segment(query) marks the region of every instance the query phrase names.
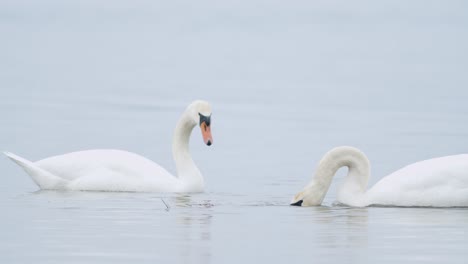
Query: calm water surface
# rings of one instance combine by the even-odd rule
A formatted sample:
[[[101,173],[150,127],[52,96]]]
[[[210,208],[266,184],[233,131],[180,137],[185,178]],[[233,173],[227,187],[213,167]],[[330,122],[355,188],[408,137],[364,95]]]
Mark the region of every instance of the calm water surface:
[[[319,159],[330,148],[343,144],[357,146],[368,155],[372,165],[371,184],[402,166],[427,158],[468,152],[468,27],[467,4],[462,1],[369,1],[347,2],[271,1],[229,2],[81,1],[6,1],[0,2],[0,148],[34,160],[71,151],[98,148],[124,149],[144,155],[172,171],[171,139],[176,120],[189,102],[200,97],[213,104],[213,147],[204,146],[199,131],[194,131],[191,144],[192,155],[205,176],[206,192],[201,194],[166,194],[39,191],[27,175],[6,158],[0,160],[0,235],[0,263],[281,263],[412,263],[416,262],[463,263],[468,262],[468,210],[461,208],[351,208],[334,205],[336,188],[346,171],[339,171],[322,207],[300,208],[288,206],[289,199],[308,182]]]

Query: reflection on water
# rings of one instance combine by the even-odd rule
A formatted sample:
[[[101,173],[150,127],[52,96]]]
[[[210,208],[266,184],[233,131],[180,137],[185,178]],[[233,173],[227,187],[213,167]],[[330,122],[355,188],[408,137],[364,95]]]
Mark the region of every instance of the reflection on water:
[[[148,261],[206,263],[235,263],[245,258],[252,259],[260,258],[278,263],[288,259],[295,262],[307,258],[316,258],[321,263],[360,261],[391,263],[408,259],[457,260],[465,251],[468,216],[466,209],[390,208],[352,208],[341,206],[326,206],[306,208],[283,205],[270,205],[252,206],[251,197],[228,196],[216,193],[196,194],[166,194],[71,192],[40,191],[11,197],[1,203],[5,216],[2,221],[6,227],[3,234],[7,243],[2,244],[2,261],[11,261],[18,258],[26,260],[36,259],[58,263],[72,259],[94,263],[124,263],[130,261]],[[395,251],[405,249],[406,253],[395,255]],[[161,198],[171,207],[168,211]],[[447,259],[446,251],[454,253]],[[232,202],[233,197],[239,198]]]
[[[308,218],[304,224],[312,224],[326,227],[320,233],[316,235],[316,243],[322,247],[335,248],[368,248],[368,208],[339,208],[322,206],[322,207],[311,208],[315,213]],[[330,230],[330,227],[335,227],[335,230]]]
[[[180,237],[178,237],[178,243],[179,252],[176,253],[182,257],[183,263],[189,263],[194,261],[198,263],[211,263],[211,250],[210,246],[211,242],[211,228],[212,212],[208,211],[200,214],[194,214],[188,211],[177,213],[176,220],[177,226],[180,226]],[[177,194],[172,200],[176,209],[183,208],[187,209],[192,207],[192,200],[190,195]],[[202,206],[202,208],[209,208],[210,206]],[[197,245],[194,247],[194,242]]]

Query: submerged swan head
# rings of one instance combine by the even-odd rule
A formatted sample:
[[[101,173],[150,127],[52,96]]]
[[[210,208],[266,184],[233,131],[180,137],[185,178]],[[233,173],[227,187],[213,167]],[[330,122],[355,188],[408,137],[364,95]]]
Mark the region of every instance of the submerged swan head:
[[[212,145],[213,141],[211,131],[211,116],[212,112],[210,104],[208,102],[200,100],[196,100],[190,104],[187,108],[186,112],[188,113],[190,118],[195,125],[199,125],[205,144],[209,146]]]
[[[291,205],[296,206],[317,206],[321,204],[324,198],[322,194],[323,190],[316,181],[313,181],[307,185],[303,190],[295,195],[291,202]]]
[[[363,203],[364,195],[367,185],[370,173],[370,166],[369,161],[365,155],[360,150],[353,147],[345,146],[341,146],[333,149],[326,153],[319,163],[314,176],[311,181],[302,191],[295,195],[291,202],[291,205],[298,206],[316,206],[321,205],[328,190],[331,184],[332,179],[338,169],[342,167],[348,167],[348,174],[338,191],[338,200],[343,203],[350,205],[354,205],[359,206]]]

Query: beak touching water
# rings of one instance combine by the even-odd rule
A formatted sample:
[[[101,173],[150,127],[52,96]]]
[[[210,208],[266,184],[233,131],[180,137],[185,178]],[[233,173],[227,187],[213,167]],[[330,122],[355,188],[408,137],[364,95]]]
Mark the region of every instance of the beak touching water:
[[[201,114],[199,114],[200,116],[200,126],[203,138],[204,141],[206,145],[210,146],[213,142],[210,125],[211,121],[211,116],[205,116]]]
[[[300,200],[294,203],[289,204],[292,206],[302,206],[303,200]]]

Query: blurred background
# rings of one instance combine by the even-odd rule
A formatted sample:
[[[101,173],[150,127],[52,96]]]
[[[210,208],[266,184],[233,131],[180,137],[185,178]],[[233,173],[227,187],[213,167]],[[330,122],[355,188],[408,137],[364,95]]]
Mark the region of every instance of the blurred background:
[[[205,178],[207,193],[177,204],[208,204],[239,217],[223,219],[220,230],[225,230],[253,213],[247,205],[287,205],[292,196],[310,180],[316,164],[327,150],[340,145],[353,145],[367,153],[372,165],[371,185],[391,172],[408,164],[428,158],[468,152],[468,4],[464,1],[185,1],[45,1],[0,0],[0,148],[33,160],[73,151],[98,148],[124,149],[148,157],[174,173],[171,151],[172,133],[179,115],[193,99],[206,99],[212,104],[214,145],[208,148],[203,144],[199,130],[195,130],[191,143],[192,154]],[[49,213],[50,203],[81,210],[77,215],[99,216],[101,211],[86,211],[87,206],[103,199],[103,209],[111,204],[124,212],[135,206],[146,212],[148,203],[164,212],[158,196],[129,195],[136,203],[129,202],[127,195],[100,194],[36,194],[37,186],[14,164],[4,158],[0,160],[0,196],[8,216],[2,228],[11,246],[28,247],[27,236],[16,235],[25,227],[17,222],[26,215],[46,219],[30,226],[31,230],[60,217],[67,218],[70,213],[59,210]],[[69,221],[57,233],[59,244],[70,243],[65,252],[81,249],[83,260],[116,261],[113,254],[92,258],[99,247],[83,250],[82,243],[66,236]],[[295,225],[297,209],[281,206],[281,212],[269,209],[258,216],[259,223],[268,222],[270,215],[280,214],[293,217],[284,221],[285,228]],[[254,240],[258,251],[247,251],[247,257],[264,252],[273,262],[285,257],[263,240],[264,236]],[[313,224],[307,221],[299,222],[296,239],[283,241],[301,250],[313,234],[302,238],[300,231]],[[142,236],[150,231],[163,232],[151,215],[135,233]],[[462,261],[467,240],[462,240],[450,251],[454,261]],[[453,228],[467,232],[466,212],[462,211],[457,218],[438,220],[462,224]],[[105,233],[94,232],[100,228],[87,221],[82,228],[102,237],[118,231],[111,228]],[[0,242],[0,251],[9,252],[4,259],[11,260],[20,254]],[[417,260],[420,253],[437,245],[426,245],[414,254],[398,260]],[[337,179],[324,203],[328,206],[334,201]],[[220,241],[229,240],[242,245],[242,237],[228,238],[219,230]],[[57,244],[46,244],[35,251],[55,251]],[[320,211],[299,211],[299,218],[303,215],[319,217]],[[198,215],[198,210],[181,209],[184,215]],[[34,251],[24,259],[33,256],[45,261],[50,255],[35,255]],[[378,211],[383,220],[393,222],[392,217]],[[208,215],[215,218],[221,212],[209,210]],[[241,232],[253,232],[259,228],[253,226]],[[221,251],[210,249],[207,254],[212,256]],[[279,227],[265,225],[265,232]],[[421,241],[407,239],[408,246]],[[342,178],[347,170],[342,170],[336,178]],[[169,245],[164,252],[178,249]],[[58,262],[69,260],[66,253]],[[422,219],[431,219],[425,211]],[[193,260],[191,250],[186,260]],[[360,254],[367,256],[366,246]],[[133,257],[139,256],[139,251],[133,251]],[[38,232],[36,238],[46,234]]]

